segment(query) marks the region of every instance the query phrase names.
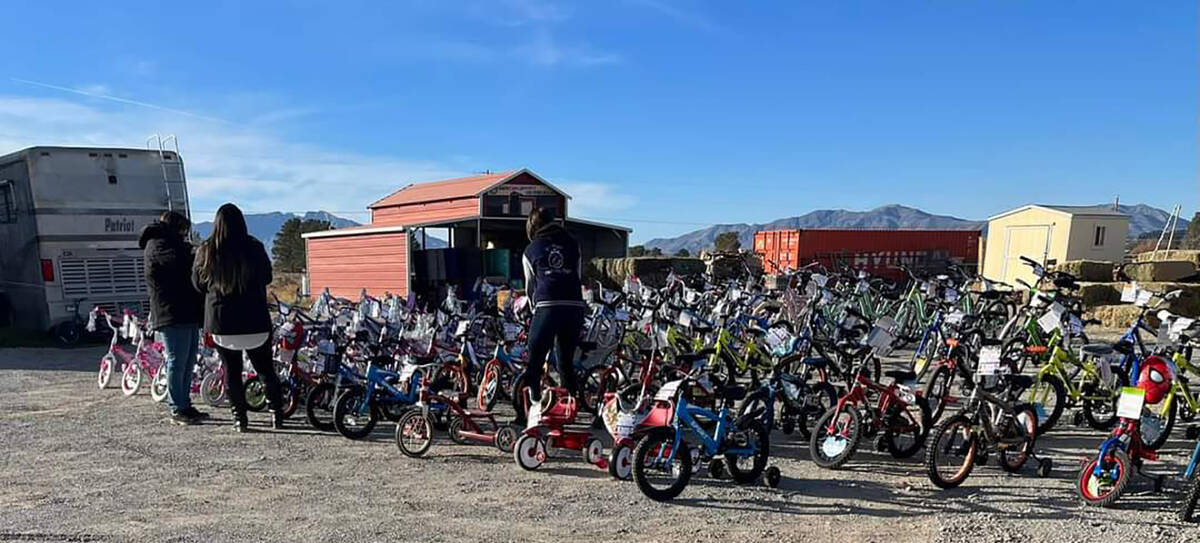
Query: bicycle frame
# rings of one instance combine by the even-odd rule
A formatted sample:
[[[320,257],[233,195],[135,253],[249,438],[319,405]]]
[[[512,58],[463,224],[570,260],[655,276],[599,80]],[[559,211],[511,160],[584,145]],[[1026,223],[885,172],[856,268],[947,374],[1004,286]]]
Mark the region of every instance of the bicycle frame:
[[[675,436],[668,460],[673,461],[686,432],[690,432],[699,440],[703,455],[710,457],[722,452],[742,456],[751,456],[757,453],[757,444],[751,441],[749,447],[720,451],[729,432],[732,422],[729,418],[729,411],[728,407],[723,407],[717,412],[689,404],[681,394],[677,399],[675,410]],[[696,417],[717,422],[711,437],[700,424]]]

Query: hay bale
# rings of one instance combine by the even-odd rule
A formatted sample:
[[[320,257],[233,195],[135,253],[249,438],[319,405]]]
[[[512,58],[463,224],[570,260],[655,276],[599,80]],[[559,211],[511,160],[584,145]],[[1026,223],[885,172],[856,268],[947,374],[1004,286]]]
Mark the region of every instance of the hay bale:
[[[1138,254],[1134,256],[1136,262],[1167,261],[1187,261],[1191,262],[1200,270],[1200,250],[1171,250],[1169,251],[1149,251]]]
[[[1085,283],[1081,282],[1079,294],[1083,302],[1086,307],[1120,304],[1121,291],[1125,283],[1113,283],[1109,282],[1095,283]]]
[[[592,259],[585,268],[585,278],[594,273],[595,279],[601,281],[608,288],[619,288],[630,275],[635,275],[646,285],[658,288],[664,285],[668,272],[673,271],[678,275],[695,275],[705,272],[705,264],[699,258],[667,257],[631,257],[627,258],[600,258]]]
[[[1093,318],[1101,321],[1103,327],[1121,329],[1128,328],[1137,318],[1142,308],[1132,305],[1104,305],[1095,307],[1084,313],[1084,319],[1091,319]]]
[[[1055,270],[1065,272],[1070,274],[1080,281],[1097,282],[1103,282],[1112,281],[1114,265],[1112,262],[1087,260],[1077,260],[1075,261],[1068,261],[1055,266]]]
[[[1146,261],[1125,264],[1122,271],[1132,280],[1142,282],[1171,282],[1189,278],[1196,274],[1196,265],[1189,261]]]

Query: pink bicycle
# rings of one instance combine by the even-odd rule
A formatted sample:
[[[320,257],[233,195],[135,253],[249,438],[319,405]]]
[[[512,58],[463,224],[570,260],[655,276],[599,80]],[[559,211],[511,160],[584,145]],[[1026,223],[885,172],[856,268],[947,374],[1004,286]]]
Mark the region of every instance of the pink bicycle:
[[[163,368],[162,344],[149,338],[148,334],[132,311],[125,310],[121,326],[114,325],[112,317],[99,307],[94,307],[90,313],[87,325],[88,331],[96,331],[96,319],[101,316],[112,332],[109,350],[101,357],[97,383],[100,389],[107,388],[115,371],[121,370],[121,389],[126,396],[131,396],[137,393],[144,379],[148,378],[152,381],[151,396],[157,402],[163,402],[167,396],[166,380],[157,378]]]

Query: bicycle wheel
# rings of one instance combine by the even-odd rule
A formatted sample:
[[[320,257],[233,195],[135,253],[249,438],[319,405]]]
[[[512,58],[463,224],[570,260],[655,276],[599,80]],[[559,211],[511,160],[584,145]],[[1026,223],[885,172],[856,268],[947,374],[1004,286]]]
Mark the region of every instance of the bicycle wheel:
[[[334,430],[333,413],[335,398],[335,388],[332,383],[322,382],[313,387],[309,392],[305,401],[306,418],[311,426],[315,429],[326,432]]]
[[[1095,457],[1081,469],[1077,478],[1076,492],[1086,505],[1108,507],[1114,504],[1124,492],[1130,481],[1132,465],[1126,452],[1122,450],[1117,450],[1102,460]],[[1100,474],[1095,473],[1098,463],[1100,467]]]
[[[151,398],[156,402],[160,403],[166,400],[169,392],[167,372],[165,366],[159,368],[151,382]]]
[[[1007,437],[1021,440],[1019,445],[999,450],[999,464],[1002,470],[1013,473],[1021,469],[1033,452],[1037,429],[1037,415],[1033,407],[1026,404],[1015,406],[1012,417],[1006,417],[1006,423],[1008,427],[1004,432]]]
[[[861,437],[861,416],[857,409],[852,406],[846,405],[839,411],[835,408],[826,412],[817,423],[810,440],[810,455],[814,463],[823,468],[836,469],[842,466],[852,457]]]
[[[906,406],[902,409],[896,407],[887,417],[888,424],[883,437],[886,448],[893,457],[898,459],[909,458],[918,452],[924,443],[931,425],[929,407],[925,399],[920,396],[915,396],[915,402]]]
[[[819,382],[812,385],[805,397],[804,404],[797,412],[796,426],[802,438],[806,440],[811,439],[813,428],[821,415],[833,408],[836,404],[838,397],[837,391],[834,386],[826,382]]]
[[[1116,409],[1120,389],[1128,384],[1128,378],[1121,372],[1114,372],[1117,382],[1115,387],[1111,388],[1104,385],[1097,379],[1094,385],[1094,392],[1089,395],[1094,397],[1083,401],[1083,414],[1090,427],[1099,430],[1106,430],[1111,428],[1118,420]],[[1106,396],[1108,399],[1099,399]]]
[[[749,417],[755,420],[762,421],[764,424],[767,419],[767,403],[768,395],[765,390],[760,389],[751,393],[743,400],[736,413],[734,420],[743,420],[744,417]],[[770,419],[774,420],[773,415]]]
[[[105,389],[109,385],[113,374],[118,365],[114,356],[110,353],[101,358],[98,374],[97,383],[100,389]]]
[[[1028,396],[1029,402],[1038,414],[1039,425],[1038,430],[1038,435],[1043,435],[1055,426],[1059,420],[1066,405],[1066,387],[1058,376],[1051,374],[1045,374],[1038,377]]]
[[[1144,445],[1148,449],[1157,451],[1167,442],[1175,424],[1177,416],[1177,406],[1172,402],[1168,408],[1158,404],[1157,409],[1150,406],[1144,407],[1138,430]]]
[[[143,372],[137,360],[131,360],[126,365],[122,375],[122,383],[121,381],[122,391],[125,396],[131,396],[137,393],[140,388],[143,378]]]
[[[941,366],[932,374],[926,384],[923,395],[930,407],[930,417],[932,422],[939,421],[945,409],[945,400],[950,394],[954,378],[954,374],[949,367]]]
[[[244,381],[244,395],[247,409],[254,412],[261,412],[266,410],[267,404],[265,386],[260,377],[256,375]]]
[[[500,382],[501,370],[499,362],[493,360],[486,365],[481,377],[477,393],[477,406],[481,409],[489,411],[493,410],[495,405],[502,393],[502,387]]]
[[[926,451],[926,466],[928,475],[932,483],[942,489],[954,488],[962,484],[969,476],[973,469],[978,449],[978,441],[970,420],[965,415],[956,415],[944,421],[935,428],[929,437],[930,445]]]
[[[729,454],[725,454],[725,463],[731,477],[737,484],[747,484],[756,481],[765,468],[769,459],[769,432],[759,421],[755,420],[750,422],[739,431],[746,443],[755,443],[757,447],[755,454],[751,456]]]
[[[687,485],[693,472],[691,452],[686,442],[680,439],[679,448],[674,448],[675,432],[674,428],[662,428],[647,435],[640,440],[634,450],[633,476],[639,489],[647,497],[656,501],[668,501],[678,496]]]
[[[1200,477],[1193,477],[1190,483],[1188,490],[1185,495],[1178,512],[1178,518],[1183,522],[1191,522],[1194,515],[1197,504],[1200,500]]]
[[[404,414],[400,419],[396,427],[395,440],[399,449],[404,455],[414,458],[423,456],[430,450],[433,440],[433,424],[429,417],[420,409],[413,409]]]
[[[377,412],[369,405],[365,405],[365,391],[360,387],[355,387],[346,390],[337,398],[334,409],[333,424],[338,433],[349,439],[355,440],[364,438],[369,435],[378,421]]]
[[[212,407],[219,407],[222,402],[225,398],[225,389],[224,376],[217,373],[210,373],[203,378],[200,389],[202,398]]]

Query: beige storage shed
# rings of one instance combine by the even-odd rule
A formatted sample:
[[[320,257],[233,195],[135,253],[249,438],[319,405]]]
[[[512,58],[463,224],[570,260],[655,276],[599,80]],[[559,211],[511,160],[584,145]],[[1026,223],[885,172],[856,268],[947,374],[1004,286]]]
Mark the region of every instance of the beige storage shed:
[[[1008,211],[989,218],[983,262],[983,275],[989,279],[1015,285],[1018,278],[1031,283],[1033,276],[1029,267],[1021,262],[1020,257],[1024,256],[1047,265],[1074,260],[1122,261],[1129,224],[1129,217],[1110,206],[1068,206],[1032,204]]]

